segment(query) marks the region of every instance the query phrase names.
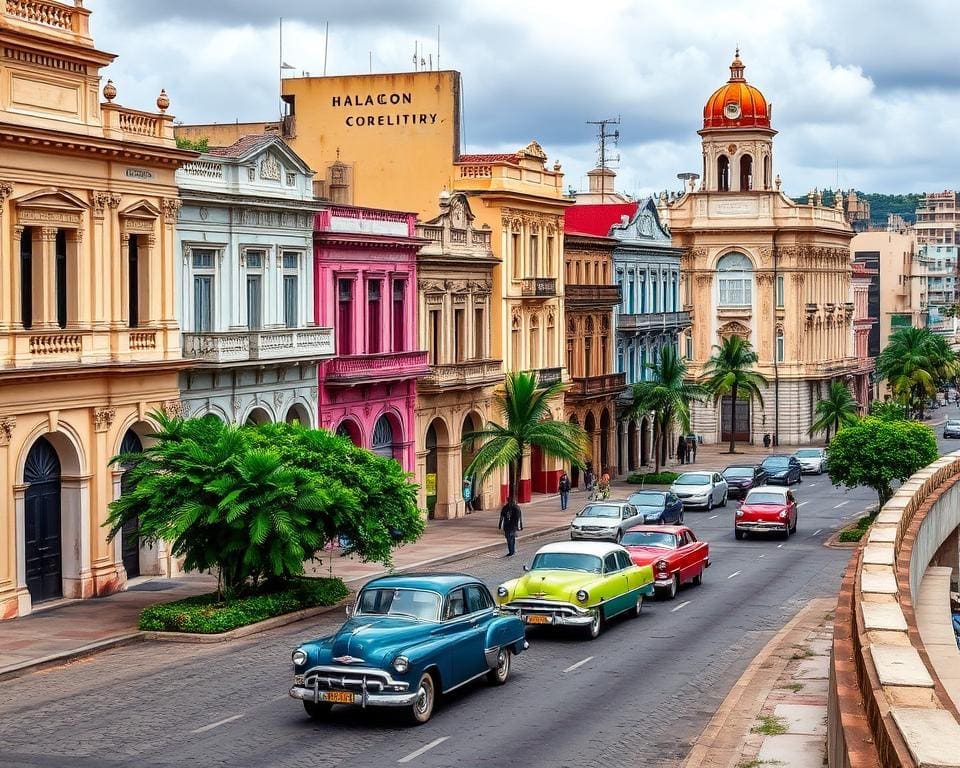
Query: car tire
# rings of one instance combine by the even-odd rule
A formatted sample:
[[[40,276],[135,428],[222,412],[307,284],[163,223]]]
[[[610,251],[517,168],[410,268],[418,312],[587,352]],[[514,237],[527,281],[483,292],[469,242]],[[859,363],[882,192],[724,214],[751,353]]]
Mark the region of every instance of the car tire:
[[[708,512],[712,510],[713,508],[713,497],[712,490],[708,496],[706,507],[706,511]]]
[[[735,539],[737,540],[741,540],[745,537],[745,532],[739,530],[735,530]]]
[[[790,531],[789,526],[781,533],[781,538],[785,540],[789,539],[790,535]]]
[[[643,599],[643,594],[639,594],[634,607],[630,613],[630,617],[634,618],[638,618],[642,615]]]
[[[588,638],[592,640],[597,638],[602,633],[604,626],[604,621],[602,608],[598,607],[595,611],[593,619],[590,625],[587,626],[586,630]]]
[[[684,520],[683,510],[681,508],[680,514],[678,520],[678,524],[683,524]]]
[[[303,706],[306,713],[311,719],[316,720],[325,719],[331,712],[333,704],[329,702],[316,702],[303,700]]]
[[[505,684],[509,677],[511,669],[512,657],[512,651],[508,648],[500,648],[498,652],[498,664],[496,668],[488,671],[486,678],[489,684],[497,686]]]
[[[701,567],[700,571],[693,578],[691,581],[692,585],[696,586],[700,586],[702,584],[705,567]]]
[[[728,496],[728,492],[724,492],[724,494],[722,498],[720,506],[722,507],[726,507],[727,506]]]
[[[436,699],[436,682],[431,673],[427,672],[421,676],[418,685],[418,696],[416,701],[409,707],[408,716],[413,725],[422,725],[429,721],[432,715]]]
[[[670,587],[663,590],[662,594],[665,600],[674,600],[679,590],[680,582],[679,573],[674,573],[672,578]]]
[[[792,527],[789,528],[789,533],[794,535],[797,531],[798,522],[799,518],[797,514]]]

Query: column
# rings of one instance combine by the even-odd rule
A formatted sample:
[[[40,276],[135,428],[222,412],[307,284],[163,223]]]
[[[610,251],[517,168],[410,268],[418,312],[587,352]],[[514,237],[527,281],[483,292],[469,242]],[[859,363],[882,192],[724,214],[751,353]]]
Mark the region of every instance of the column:
[[[174,258],[180,258],[181,254],[175,252],[175,238],[174,227],[182,204],[179,198],[169,198],[161,201],[162,218],[160,240],[158,244],[156,272],[160,275],[160,280],[155,286],[159,292],[161,311],[161,315],[150,317],[155,321],[159,316],[161,327],[172,329],[177,328],[177,320],[174,303],[176,288],[174,284],[175,277]]]
[[[10,302],[10,329],[16,332],[24,330],[21,308],[21,278],[20,243],[24,227],[19,225],[12,228],[14,250],[11,254],[9,262],[10,267],[8,289],[7,295]],[[2,226],[0,226],[0,237],[2,237]],[[10,349],[13,355],[14,349]]]
[[[68,237],[66,244],[67,304],[67,328],[76,329],[87,325],[90,319],[89,290],[83,290],[84,287],[96,282],[91,279],[87,261],[84,257],[83,249],[84,229],[78,228],[72,231],[72,237]]]
[[[4,211],[6,207],[6,200],[13,192],[13,182],[0,181],[0,273],[11,277],[10,291],[0,291],[0,332],[10,329],[15,317],[13,308],[17,298],[17,292],[19,288],[18,269],[14,273],[14,262],[19,262],[19,237],[15,237],[12,241],[12,248],[6,248],[6,243],[11,242],[7,238],[7,230],[4,223]],[[8,219],[11,224],[13,219]]]
[[[33,286],[33,308],[34,320],[32,325],[33,329],[54,329],[59,327],[57,321],[56,266],[56,243],[57,229],[52,227],[41,227],[39,231],[39,239],[35,234],[33,242],[32,272]]]
[[[141,318],[138,323],[142,326],[157,326],[162,318],[162,297],[161,293],[163,284],[162,272],[164,268],[157,246],[157,238],[153,233],[139,237],[139,250],[138,254],[139,264],[139,295],[138,300]]]

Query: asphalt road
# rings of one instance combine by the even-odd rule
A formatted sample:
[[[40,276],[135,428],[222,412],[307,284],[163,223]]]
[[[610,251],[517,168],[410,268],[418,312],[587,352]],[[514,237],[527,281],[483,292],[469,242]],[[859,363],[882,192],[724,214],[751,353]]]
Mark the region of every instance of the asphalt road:
[[[530,649],[515,660],[512,678],[502,689],[476,683],[444,699],[427,726],[407,727],[392,711],[337,708],[327,722],[313,723],[286,693],[291,681],[290,653],[300,640],[331,632],[344,618],[337,613],[224,645],[146,643],[120,648],[61,667],[0,684],[0,766],[66,766],[108,768],[115,766],[413,766],[417,768],[507,766],[555,768],[624,765],[666,766],[678,764],[745,667],[771,636],[810,598],[835,594],[850,551],[823,547],[825,540],[875,500],[870,490],[841,491],[824,478],[808,477],[796,489],[800,504],[799,533],[785,542],[775,538],[735,541],[731,530],[735,504],[709,512],[686,512],[686,523],[711,544],[713,564],[700,587],[684,587],[674,601],[648,601],[640,619],[614,620],[596,641],[541,630],[529,633]],[[544,540],[519,547],[518,557],[481,556],[443,567],[475,573],[492,587],[516,574]]]

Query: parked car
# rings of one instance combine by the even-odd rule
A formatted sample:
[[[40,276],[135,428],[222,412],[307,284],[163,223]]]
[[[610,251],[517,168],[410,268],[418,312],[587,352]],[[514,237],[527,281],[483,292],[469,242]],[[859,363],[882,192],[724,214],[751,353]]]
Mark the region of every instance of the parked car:
[[[570,525],[570,539],[575,540],[582,539],[619,541],[625,531],[634,525],[644,523],[644,516],[627,500],[605,500],[591,502],[575,516]]]
[[[737,498],[743,498],[750,489],[766,483],[767,473],[760,465],[730,465],[723,470],[722,474],[728,485],[728,497],[732,499]]]
[[[943,434],[943,438],[956,438],[960,437],[960,419],[948,419],[944,425]]]
[[[761,465],[767,474],[767,484],[779,483],[786,485],[802,482],[802,469],[798,460],[793,455],[779,454],[766,456]]]
[[[825,448],[813,447],[811,448],[801,448],[795,451],[793,455],[801,465],[801,472],[812,473],[820,475],[825,471],[827,459]]]
[[[637,565],[652,565],[654,572],[655,591],[670,600],[675,597],[681,585],[688,582],[697,585],[702,584],[703,572],[710,564],[708,543],[697,539],[692,530],[685,526],[673,527],[644,525],[631,528],[624,536],[622,543],[629,553],[632,561]]]
[[[634,565],[626,549],[617,544],[597,542],[562,542],[549,544],[540,548],[523,576],[500,585],[497,590],[497,600],[503,610],[514,613],[527,625],[569,626],[583,627],[591,639],[600,635],[606,621],[620,613],[640,616],[644,597],[652,595],[654,590],[652,567]]]
[[[527,649],[524,624],[515,616],[501,615],[486,585],[469,575],[433,573],[382,577],[368,582],[358,595],[351,618],[333,635],[302,644],[292,653],[294,682],[289,695],[301,700],[308,715],[316,719],[327,715],[334,704],[404,708],[414,724],[426,723],[432,715],[438,695],[485,676],[492,685],[505,684],[511,671],[512,656]]]
[[[726,506],[728,495],[728,484],[718,472],[687,472],[678,476],[669,489],[681,500],[684,509],[696,507],[705,507],[709,512],[715,505]]]
[[[798,521],[798,508],[794,494],[789,488],[768,486],[751,489],[735,514],[735,539],[743,539],[747,533],[779,532],[784,539],[796,532]]]
[[[683,505],[679,498],[671,491],[661,491],[643,490],[631,494],[628,500],[638,511],[646,524],[661,524],[672,523],[679,524],[683,522]]]

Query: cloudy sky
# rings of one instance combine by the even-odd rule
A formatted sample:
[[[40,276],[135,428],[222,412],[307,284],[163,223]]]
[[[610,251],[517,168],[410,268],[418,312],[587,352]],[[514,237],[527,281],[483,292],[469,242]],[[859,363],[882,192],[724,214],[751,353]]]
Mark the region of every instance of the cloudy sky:
[[[596,129],[586,121],[621,116],[617,187],[634,195],[677,186],[676,173],[699,168],[699,136],[704,101],[727,79],[734,48],[740,46],[747,77],[774,104],[775,164],[787,192],[798,197],[812,187],[851,187],[874,192],[928,191],[959,187],[960,73],[954,50],[960,7],[954,0],[918,0],[907,4],[894,0],[679,0],[675,2],[530,0],[88,0],[96,45],[120,56],[106,72],[119,88],[118,103],[150,109],[162,86],[172,98],[171,112],[185,122],[275,119],[278,112],[279,18],[283,16],[283,59],[300,71],[323,74],[324,28],[329,24],[327,74],[410,71],[415,44],[436,63],[439,25],[441,68],[461,71],[464,85],[465,151],[514,151],[536,137],[551,158],[564,164],[567,186],[585,188],[585,172],[596,164]]]

